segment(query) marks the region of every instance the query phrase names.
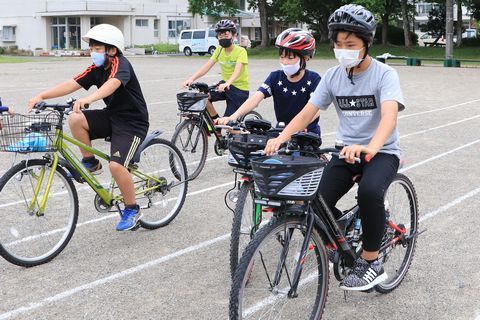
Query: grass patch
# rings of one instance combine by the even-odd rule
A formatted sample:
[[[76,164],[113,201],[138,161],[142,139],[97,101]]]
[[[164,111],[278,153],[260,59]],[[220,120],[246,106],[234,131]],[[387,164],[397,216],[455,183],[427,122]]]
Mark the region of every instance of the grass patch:
[[[369,52],[371,56],[375,57],[376,56],[387,52],[393,55],[402,56],[421,58],[445,58],[445,48],[439,47],[413,47],[408,49],[402,46],[397,46],[389,45],[385,46],[379,45],[374,45]],[[480,59],[480,47],[461,47],[459,48],[454,48],[454,59]],[[274,47],[268,47],[267,49],[261,50],[257,48],[249,49],[248,53],[250,58],[256,58],[273,59],[278,58],[278,49]],[[334,59],[333,49],[332,51],[329,44],[323,43],[318,44],[314,58],[321,59]]]
[[[0,56],[0,63],[19,63],[28,62],[32,60],[27,58],[21,57],[20,57],[2,56]]]
[[[158,43],[159,44],[141,45],[137,45],[134,47],[141,48],[145,48],[145,53],[147,54],[151,54],[154,48],[158,53],[167,53],[178,52],[178,44]]]

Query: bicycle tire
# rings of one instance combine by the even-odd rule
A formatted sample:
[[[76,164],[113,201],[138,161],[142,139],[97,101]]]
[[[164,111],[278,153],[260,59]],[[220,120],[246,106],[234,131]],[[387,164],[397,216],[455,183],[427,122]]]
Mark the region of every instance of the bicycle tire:
[[[235,273],[230,293],[229,314],[231,320],[241,319],[270,305],[278,306],[277,300],[281,298],[279,293],[285,293],[285,289],[251,284],[258,281],[257,271],[253,269],[259,265],[265,269],[267,263],[272,266],[280,265],[278,258],[273,258],[271,263],[264,257],[275,250],[270,249],[260,252],[263,244],[268,245],[269,241],[281,243],[277,234],[283,230],[289,230],[296,227],[305,228],[304,221],[304,216],[283,216],[279,218],[274,217],[263,227],[258,231],[243,253]],[[296,309],[291,313],[285,314],[285,319],[320,319],[323,313],[328,295],[329,271],[328,260],[322,238],[314,227],[311,238],[314,242],[309,245],[308,251],[314,251],[314,262],[313,273],[317,272],[319,277],[317,283],[313,285],[314,294],[312,307],[302,305],[298,295],[292,303]],[[251,291],[257,295],[261,287],[273,295],[263,299],[254,296],[252,300],[255,304],[247,309],[243,300],[247,286],[254,286]],[[311,281],[311,277],[307,271],[311,261],[310,256],[306,256],[302,263],[305,269],[301,274],[307,278],[300,281],[298,294],[310,296],[302,291]],[[296,254],[288,255],[293,250],[290,246],[286,260],[300,258]],[[304,233],[301,229],[296,235],[303,237]],[[302,316],[301,311],[306,311],[309,316]],[[254,262],[258,252],[261,259]],[[285,271],[284,280],[289,278],[287,275],[288,271]],[[286,313],[285,307],[283,306],[279,309]],[[258,273],[262,273],[260,266]],[[286,300],[291,299],[285,296]]]
[[[56,173],[53,178],[49,195],[44,214],[40,215],[28,211],[27,201],[32,198],[33,190],[33,183],[38,177],[38,170],[47,169],[43,181],[46,182],[51,162],[44,159],[36,159],[34,160],[22,161],[8,170],[0,180],[0,207],[15,206],[12,210],[1,209],[3,214],[8,212],[9,216],[4,215],[0,232],[0,255],[13,264],[25,267],[31,267],[46,263],[52,260],[64,249],[70,240],[75,230],[78,218],[79,206],[77,192],[73,183],[63,168],[56,166]],[[39,254],[32,254],[38,248],[43,249],[42,244],[49,239],[60,238],[51,247]],[[57,213],[66,209],[70,208],[66,219],[68,224],[65,228],[61,216]],[[63,201],[53,201],[53,197],[59,195],[70,200],[70,205],[65,205]],[[16,229],[13,225],[13,221],[17,224],[25,222],[22,228]],[[21,213],[22,202],[24,206],[24,214],[15,215],[12,219],[11,213]],[[32,234],[25,228],[31,225],[36,232]],[[43,226],[52,228],[52,230],[38,232]],[[56,187],[58,182],[63,182],[62,186]],[[63,195],[67,192],[67,198]]]
[[[191,180],[196,179],[203,169],[205,164],[208,152],[208,140],[207,133],[205,127],[200,127],[200,121],[192,119],[187,119],[182,122],[176,129],[170,141],[181,151],[184,156],[187,165],[187,169],[189,173],[188,179]],[[197,128],[200,135],[197,143],[202,143],[203,147],[199,159],[191,160],[193,154],[198,153],[193,147],[194,142],[191,141],[191,137],[188,141],[183,142],[181,135],[182,131],[187,130],[187,137],[190,129],[193,136],[195,128]],[[193,150],[189,150],[189,146],[190,144]],[[194,135],[196,137],[198,135]],[[197,145],[195,148],[199,146]]]
[[[172,222],[182,209],[188,190],[188,182],[187,180],[188,174],[184,158],[176,146],[171,142],[164,139],[157,138],[150,141],[146,147],[142,150],[140,160],[138,167],[141,172],[155,174],[155,178],[161,178],[165,180],[167,184],[174,186],[172,189],[165,188],[154,191],[148,194],[151,205],[153,197],[161,197],[152,203],[157,213],[153,214],[150,208],[142,210],[143,217],[140,220],[140,224],[143,228],[150,229],[156,229],[167,225]],[[170,201],[175,204],[171,207],[166,215],[162,213],[158,214],[160,210],[166,208]],[[172,198],[165,198],[174,189],[180,193]],[[166,152],[162,155],[162,151],[159,147],[163,148]],[[147,180],[147,184],[152,183]],[[161,168],[168,167],[165,169]]]
[[[241,185],[234,211],[231,234],[230,241],[230,268],[232,280],[234,275],[238,264],[239,258],[244,248],[243,245],[241,249],[240,241],[240,237],[245,234],[242,234],[242,222],[250,222],[250,229],[253,225],[253,220],[245,217],[245,214],[251,214],[250,218],[255,213],[251,211],[255,209],[255,205],[253,201],[253,182],[245,181]],[[246,202],[249,195],[251,195],[253,207],[248,210],[244,213],[245,207]],[[248,235],[249,240],[251,235]]]
[[[387,280],[374,287],[375,290],[380,293],[389,293],[399,286],[403,280],[412,262],[415,251],[418,228],[418,204],[417,195],[413,184],[409,178],[402,174],[398,173],[390,185],[385,194],[386,201],[388,201],[389,193],[398,183],[402,188],[402,190],[406,192],[407,197],[410,222],[410,226],[405,225],[409,230],[409,235],[413,235],[406,243],[405,253],[404,253],[398,268],[390,268],[393,270],[388,270],[392,265],[392,253],[393,251],[397,252],[404,247],[402,244],[397,244],[393,247],[388,247],[382,252],[380,252],[380,261],[384,261],[384,267],[389,277]],[[397,208],[392,209],[388,209],[390,212],[390,218],[398,225],[401,223],[392,216],[392,211],[396,211]],[[388,226],[387,224],[386,233],[383,243],[390,241]],[[389,208],[393,205],[389,204]],[[393,272],[393,277],[390,276]],[[392,204],[395,206],[398,204]]]
[[[255,111],[251,111],[241,117],[240,118],[239,120],[242,122],[246,119],[263,119],[263,118],[260,113],[259,113]]]

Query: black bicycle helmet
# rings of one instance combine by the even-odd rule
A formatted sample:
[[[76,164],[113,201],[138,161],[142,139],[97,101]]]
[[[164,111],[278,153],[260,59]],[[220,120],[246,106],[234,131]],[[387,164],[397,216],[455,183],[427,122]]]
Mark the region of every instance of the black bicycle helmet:
[[[373,38],[375,34],[376,26],[374,15],[369,11],[360,5],[353,4],[349,4],[343,6],[338,9],[329,17],[328,22],[328,28],[331,33],[342,30],[349,31],[356,33],[361,33],[369,35]]]
[[[215,32],[218,33],[222,31],[230,31],[234,34],[236,34],[237,30],[236,26],[234,22],[228,19],[223,19],[218,22],[215,27]]]

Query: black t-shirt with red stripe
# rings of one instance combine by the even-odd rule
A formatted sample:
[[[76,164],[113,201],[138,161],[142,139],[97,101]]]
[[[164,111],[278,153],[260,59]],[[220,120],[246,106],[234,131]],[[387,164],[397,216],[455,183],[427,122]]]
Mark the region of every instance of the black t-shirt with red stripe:
[[[89,66],[84,72],[74,77],[74,80],[85,89],[87,90],[92,86],[100,87],[111,78],[115,78],[121,81],[121,86],[111,95],[103,99],[106,105],[106,109],[110,111],[112,117],[124,119],[137,126],[141,126],[145,125],[148,129],[148,112],[146,104],[140,85],[133,69],[129,61],[122,55],[118,55],[111,59],[110,67],[106,69],[102,66],[98,68],[94,65]]]

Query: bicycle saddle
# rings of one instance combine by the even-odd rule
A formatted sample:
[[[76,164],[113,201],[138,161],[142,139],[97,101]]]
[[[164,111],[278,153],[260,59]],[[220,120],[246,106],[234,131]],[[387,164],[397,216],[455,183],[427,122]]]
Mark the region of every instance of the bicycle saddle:
[[[262,119],[246,119],[244,123],[246,129],[250,131],[265,131],[270,130],[272,126],[270,121]]]

